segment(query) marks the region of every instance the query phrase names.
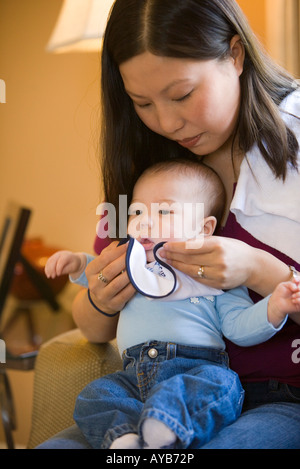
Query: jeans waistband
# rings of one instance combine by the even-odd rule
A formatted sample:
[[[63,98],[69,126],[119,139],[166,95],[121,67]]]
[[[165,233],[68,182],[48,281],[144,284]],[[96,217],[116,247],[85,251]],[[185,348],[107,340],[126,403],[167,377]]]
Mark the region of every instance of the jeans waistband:
[[[300,404],[300,388],[298,387],[291,386],[285,383],[281,383],[276,380],[271,379],[265,382],[243,383],[243,387],[245,391],[244,411],[264,404],[268,404],[276,402],[291,402]]]
[[[122,357],[126,367],[126,361],[134,359],[141,362],[165,361],[175,358],[198,359],[212,362],[229,367],[229,361],[227,353],[225,351],[214,349],[188,345],[178,344],[170,342],[150,341],[129,348],[124,351]]]

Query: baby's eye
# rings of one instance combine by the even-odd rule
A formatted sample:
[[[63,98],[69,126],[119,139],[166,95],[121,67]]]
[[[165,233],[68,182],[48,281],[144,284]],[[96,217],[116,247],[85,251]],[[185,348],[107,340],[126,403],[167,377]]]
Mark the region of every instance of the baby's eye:
[[[160,209],[159,212],[160,215],[168,215],[174,213],[170,210],[164,209]]]
[[[142,215],[147,215],[147,206],[142,203],[138,202],[133,202],[129,207],[128,211],[128,215],[138,217]]]
[[[142,210],[138,209],[132,209],[129,211],[129,215],[132,216],[138,216],[142,214]]]
[[[142,208],[141,204],[131,204],[133,205],[129,206],[128,213],[129,216],[138,216],[142,215],[143,211],[143,206]]]

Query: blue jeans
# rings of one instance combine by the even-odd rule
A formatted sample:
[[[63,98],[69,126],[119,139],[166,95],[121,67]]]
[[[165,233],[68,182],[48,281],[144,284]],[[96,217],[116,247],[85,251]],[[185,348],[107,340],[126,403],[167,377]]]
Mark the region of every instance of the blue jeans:
[[[246,386],[246,405],[250,400],[250,404],[248,407],[234,423],[221,430],[219,434],[208,443],[203,446],[202,449],[300,449],[300,388],[292,389],[286,385],[277,383],[277,389],[274,389],[276,382],[256,383]],[[87,442],[79,428],[75,424],[59,433],[52,438],[38,446],[37,449],[92,449],[91,445]],[[255,402],[256,407],[253,406]]]
[[[92,448],[108,448],[115,439],[127,433],[133,433],[142,435],[141,428],[145,419],[154,418],[162,422],[176,434],[178,448],[196,448],[203,445],[216,435],[223,428],[229,425],[239,417],[242,408],[244,393],[237,374],[228,368],[227,352],[155,341],[129,348],[123,355],[123,371],[117,372],[96,380],[85,387],[78,397],[75,407],[74,419]]]
[[[212,440],[207,444],[202,447],[202,449],[300,449],[300,389],[274,380],[267,381],[269,382],[244,384],[246,395],[243,412],[240,418],[233,424],[224,429]]]

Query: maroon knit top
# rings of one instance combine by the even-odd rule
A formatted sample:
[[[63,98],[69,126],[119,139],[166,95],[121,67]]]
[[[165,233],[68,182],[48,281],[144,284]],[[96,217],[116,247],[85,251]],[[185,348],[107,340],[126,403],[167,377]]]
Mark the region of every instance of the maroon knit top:
[[[258,345],[249,347],[240,347],[226,340],[227,350],[230,357],[230,365],[232,369],[238,373],[241,380],[245,382],[265,381],[271,379],[294,386],[300,387],[300,327],[289,318],[284,327],[268,341]],[[264,244],[253,237],[238,224],[234,215],[230,212],[226,225],[218,234],[224,236],[240,240],[255,248],[262,249],[270,253],[288,265],[292,265],[300,272],[300,265],[282,253]],[[258,301],[261,297],[253,291],[249,290],[249,294],[254,302]],[[257,269],[261,268],[258,264]]]

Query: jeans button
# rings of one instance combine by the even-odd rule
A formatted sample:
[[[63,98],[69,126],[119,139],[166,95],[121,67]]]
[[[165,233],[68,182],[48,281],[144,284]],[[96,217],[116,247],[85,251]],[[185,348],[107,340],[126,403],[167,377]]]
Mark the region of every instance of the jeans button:
[[[148,355],[151,358],[156,358],[158,356],[158,352],[155,348],[151,348],[150,350],[149,348]]]

